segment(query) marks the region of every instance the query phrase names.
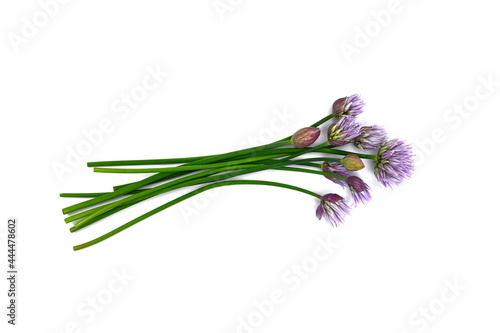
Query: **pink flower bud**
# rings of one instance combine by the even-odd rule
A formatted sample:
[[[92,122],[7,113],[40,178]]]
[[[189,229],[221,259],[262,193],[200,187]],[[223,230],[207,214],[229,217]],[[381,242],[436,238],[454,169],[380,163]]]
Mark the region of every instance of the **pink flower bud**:
[[[292,145],[297,148],[303,148],[307,147],[312,144],[316,141],[320,134],[320,130],[318,128],[312,127],[307,127],[299,130],[294,134],[290,140],[291,145]]]
[[[353,154],[348,154],[342,159],[341,160],[342,165],[348,170],[351,171],[356,171],[360,170],[364,168],[364,164],[360,158],[357,155]]]

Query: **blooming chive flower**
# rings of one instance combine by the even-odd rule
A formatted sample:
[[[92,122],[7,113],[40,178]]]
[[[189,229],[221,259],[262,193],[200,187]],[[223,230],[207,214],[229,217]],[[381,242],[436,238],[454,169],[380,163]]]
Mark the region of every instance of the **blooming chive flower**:
[[[307,127],[301,129],[294,133],[290,140],[290,144],[297,148],[303,148],[307,147],[316,141],[320,134],[320,130],[318,128],[314,127]]]
[[[371,196],[369,192],[370,188],[367,184],[363,182],[363,180],[358,177],[354,176],[351,176],[347,178],[347,183],[352,194],[356,206],[360,203],[364,204],[370,200]]]
[[[387,139],[387,135],[385,130],[383,127],[376,125],[371,126],[367,126],[361,127],[360,131],[360,135],[353,140],[353,144],[359,148],[363,150],[368,149],[378,149]]]
[[[365,105],[364,101],[356,94],[350,96],[338,99],[333,103],[332,110],[334,117],[339,118],[349,116],[356,116],[363,112],[363,108]]]
[[[323,217],[333,226],[337,227],[339,225],[344,221],[345,216],[349,214],[351,208],[347,205],[342,197],[336,194],[325,194],[321,199],[321,201],[316,211],[316,216],[320,219]]]
[[[340,162],[326,162],[326,161],[322,163],[322,171],[330,174],[335,175],[346,178],[352,175],[351,174]],[[346,181],[338,178],[333,177],[325,176],[326,178],[339,185],[343,187],[347,185]]]
[[[360,135],[360,125],[355,122],[355,117],[344,117],[337,122],[331,125],[328,129],[328,140],[331,145],[336,146],[341,146],[347,144]]]
[[[392,140],[384,142],[379,149],[375,162],[375,176],[384,186],[389,187],[401,184],[405,179],[410,178],[414,170],[414,155],[410,145],[401,140],[393,139]]]

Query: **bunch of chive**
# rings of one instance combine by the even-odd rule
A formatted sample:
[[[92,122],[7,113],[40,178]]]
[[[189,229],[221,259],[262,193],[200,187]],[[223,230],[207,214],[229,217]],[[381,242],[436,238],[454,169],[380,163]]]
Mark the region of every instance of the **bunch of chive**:
[[[356,116],[363,112],[365,104],[357,94],[336,100],[332,107],[332,113],[308,127],[300,129],[293,135],[273,143],[256,147],[222,154],[196,157],[162,159],[89,162],[88,167],[94,167],[94,172],[119,173],[152,173],[149,177],[139,181],[114,187],[112,192],[94,193],[61,193],[60,197],[72,197],[89,198],[88,200],[66,207],[62,210],[64,214],[72,214],[65,219],[66,223],[75,222],[69,231],[74,232],[133,205],[163,193],[186,187],[195,187],[191,191],[148,212],[93,240],[74,246],[74,250],[80,250],[100,242],[165,209],[207,190],[230,185],[261,185],[278,187],[301,192],[314,197],[320,201],[316,213],[319,219],[324,217],[333,226],[337,226],[343,222],[350,209],[342,196],[330,193],[322,195],[306,189],[288,184],[270,181],[230,179],[242,175],[270,169],[292,172],[300,172],[321,175],[335,183],[350,190],[355,204],[365,203],[371,198],[369,185],[351,172],[365,168],[362,159],[370,159],[374,161],[374,172],[377,180],[387,187],[398,185],[405,179],[410,177],[413,171],[413,154],[409,145],[398,139],[389,140],[384,129],[378,125],[362,126],[356,121]],[[334,120],[327,130],[327,141],[312,147],[311,146],[320,137],[320,131],[317,127],[332,119]],[[351,143],[365,152],[373,150],[374,154],[363,154],[339,149],[337,148]],[[156,168],[122,168],[126,166],[144,166],[146,165],[163,165]],[[307,153],[323,154],[325,157],[303,158]]]

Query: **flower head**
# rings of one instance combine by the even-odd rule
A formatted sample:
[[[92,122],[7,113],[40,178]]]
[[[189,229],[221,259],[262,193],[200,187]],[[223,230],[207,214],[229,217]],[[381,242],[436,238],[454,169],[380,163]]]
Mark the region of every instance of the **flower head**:
[[[367,184],[363,182],[363,180],[356,176],[351,176],[347,178],[347,183],[352,194],[356,206],[360,203],[366,204],[364,203],[368,202],[371,198],[371,196],[369,192],[370,188]]]
[[[338,99],[333,103],[332,110],[334,117],[339,118],[349,116],[356,116],[363,112],[363,108],[365,105],[364,101],[356,94],[350,96]]]
[[[355,117],[343,117],[337,122],[331,125],[328,129],[328,140],[331,145],[336,146],[341,146],[347,144],[360,135],[360,125],[355,122]]]
[[[320,130],[318,128],[314,127],[307,127],[301,129],[294,133],[290,140],[291,145],[292,145],[297,148],[303,148],[307,147],[316,141],[320,134]]]
[[[326,161],[322,163],[322,170],[323,172],[342,177],[346,178],[350,176],[352,174],[339,162],[328,162]],[[326,178],[339,185],[343,187],[344,187],[348,184],[344,180],[337,178],[333,177],[325,176]]]
[[[387,139],[387,135],[385,130],[382,126],[374,125],[372,126],[367,126],[361,127],[360,131],[360,135],[353,140],[354,145],[363,150],[368,149],[378,149]]]
[[[375,162],[375,176],[384,186],[389,187],[401,184],[405,179],[410,178],[414,170],[414,155],[410,145],[401,140],[393,139],[392,140],[384,142],[379,149]]]
[[[351,208],[347,205],[342,197],[336,194],[325,194],[321,199],[321,201],[316,211],[316,216],[320,219],[324,216],[325,218],[331,225],[336,227],[341,224],[344,220],[345,216],[349,214]]]

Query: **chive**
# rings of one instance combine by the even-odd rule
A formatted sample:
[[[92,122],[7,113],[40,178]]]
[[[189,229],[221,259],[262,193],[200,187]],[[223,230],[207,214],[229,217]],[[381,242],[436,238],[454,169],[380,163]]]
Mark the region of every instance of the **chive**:
[[[107,239],[143,220],[162,211],[167,208],[205,191],[218,187],[234,185],[260,185],[280,187],[301,192],[312,196],[316,198],[320,199],[321,195],[305,189],[287,184],[267,181],[249,180],[232,180],[212,184],[201,187],[166,203],[134,219],[111,231],[97,238],[82,244],[72,247],[76,251],[94,245]]]

